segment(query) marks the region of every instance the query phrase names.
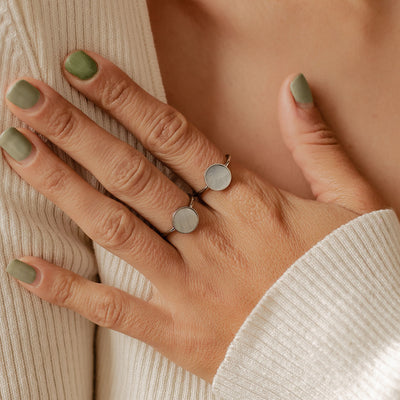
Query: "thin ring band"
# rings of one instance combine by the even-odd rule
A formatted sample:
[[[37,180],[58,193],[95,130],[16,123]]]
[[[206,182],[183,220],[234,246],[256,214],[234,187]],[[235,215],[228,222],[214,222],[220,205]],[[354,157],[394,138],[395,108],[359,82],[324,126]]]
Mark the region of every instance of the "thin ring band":
[[[168,231],[162,234],[164,238],[174,231],[177,231],[181,233],[190,233],[194,231],[197,227],[199,222],[199,216],[197,212],[193,207],[195,196],[191,193],[190,198],[189,205],[178,208],[174,213],[172,217],[172,228]]]
[[[225,154],[226,159],[224,164],[216,163],[207,168],[204,175],[206,186],[197,193],[188,194],[190,197],[189,205],[178,208],[174,213],[172,217],[172,227],[168,231],[160,234],[165,238],[174,231],[187,234],[193,232],[197,227],[199,223],[199,216],[197,212],[193,207],[194,201],[196,197],[201,200],[200,196],[208,189],[216,191],[221,191],[225,189],[230,185],[232,177],[231,172],[228,167],[231,161],[231,157],[230,154]]]
[[[228,167],[231,161],[231,155],[229,154],[225,154],[226,160],[224,164],[214,164],[212,165],[206,170],[205,175],[205,179],[206,181],[207,172],[210,171],[211,168],[218,166],[222,166],[228,169]],[[199,197],[208,189],[210,189],[208,184],[206,182],[206,186],[202,189],[199,191],[195,193],[195,196]],[[222,189],[213,189],[216,190],[221,190],[226,189],[224,188]]]

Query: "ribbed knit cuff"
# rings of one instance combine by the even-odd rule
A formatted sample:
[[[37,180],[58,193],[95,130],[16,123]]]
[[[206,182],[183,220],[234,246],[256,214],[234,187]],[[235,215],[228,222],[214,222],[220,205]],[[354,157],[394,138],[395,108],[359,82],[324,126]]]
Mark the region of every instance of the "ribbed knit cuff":
[[[277,400],[311,399],[350,399],[375,400],[400,398],[400,224],[393,210],[387,209],[373,212],[359,217],[342,226],[323,239],[293,264],[285,273],[266,293],[243,324],[230,346],[212,384],[213,393],[225,399]]]

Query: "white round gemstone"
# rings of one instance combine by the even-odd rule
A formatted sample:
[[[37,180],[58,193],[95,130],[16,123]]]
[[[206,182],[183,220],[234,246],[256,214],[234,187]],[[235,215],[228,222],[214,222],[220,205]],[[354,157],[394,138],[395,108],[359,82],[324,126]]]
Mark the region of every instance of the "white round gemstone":
[[[174,214],[172,223],[177,232],[184,233],[190,233],[195,230],[198,225],[199,221],[199,217],[197,212],[193,208],[186,206],[187,207],[182,207],[177,210]]]
[[[222,164],[214,164],[207,169],[205,173],[205,180],[206,184],[210,189],[215,191],[219,191],[223,190],[227,188],[231,182],[232,176],[229,168]]]

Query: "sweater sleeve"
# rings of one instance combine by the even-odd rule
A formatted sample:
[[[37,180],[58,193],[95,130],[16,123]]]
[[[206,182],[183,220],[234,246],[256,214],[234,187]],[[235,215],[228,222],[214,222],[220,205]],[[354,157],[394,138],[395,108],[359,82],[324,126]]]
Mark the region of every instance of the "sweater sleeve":
[[[324,400],[345,399],[379,400],[400,398],[400,224],[394,211],[389,209],[372,212],[359,217],[342,226],[323,239],[293,264],[279,280],[268,290],[248,317],[230,345],[213,381],[213,393],[225,399],[277,400],[312,399]]]

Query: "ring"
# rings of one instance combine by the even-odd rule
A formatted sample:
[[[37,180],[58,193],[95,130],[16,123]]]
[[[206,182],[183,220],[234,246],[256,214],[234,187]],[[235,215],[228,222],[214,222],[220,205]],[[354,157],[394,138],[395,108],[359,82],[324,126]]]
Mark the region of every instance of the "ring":
[[[204,174],[204,177],[206,185],[203,189],[196,193],[196,196],[200,196],[202,194],[208,189],[215,191],[221,191],[227,188],[230,184],[232,179],[232,175],[230,170],[228,167],[230,163],[231,159],[230,154],[227,154],[225,164],[216,163],[207,168]]]
[[[163,238],[164,237],[175,231],[182,233],[190,233],[194,231],[197,227],[199,223],[199,216],[197,212],[193,207],[194,200],[196,196],[190,195],[190,201],[188,206],[181,207],[177,209],[174,213],[172,217],[172,228],[168,231],[162,234]]]

